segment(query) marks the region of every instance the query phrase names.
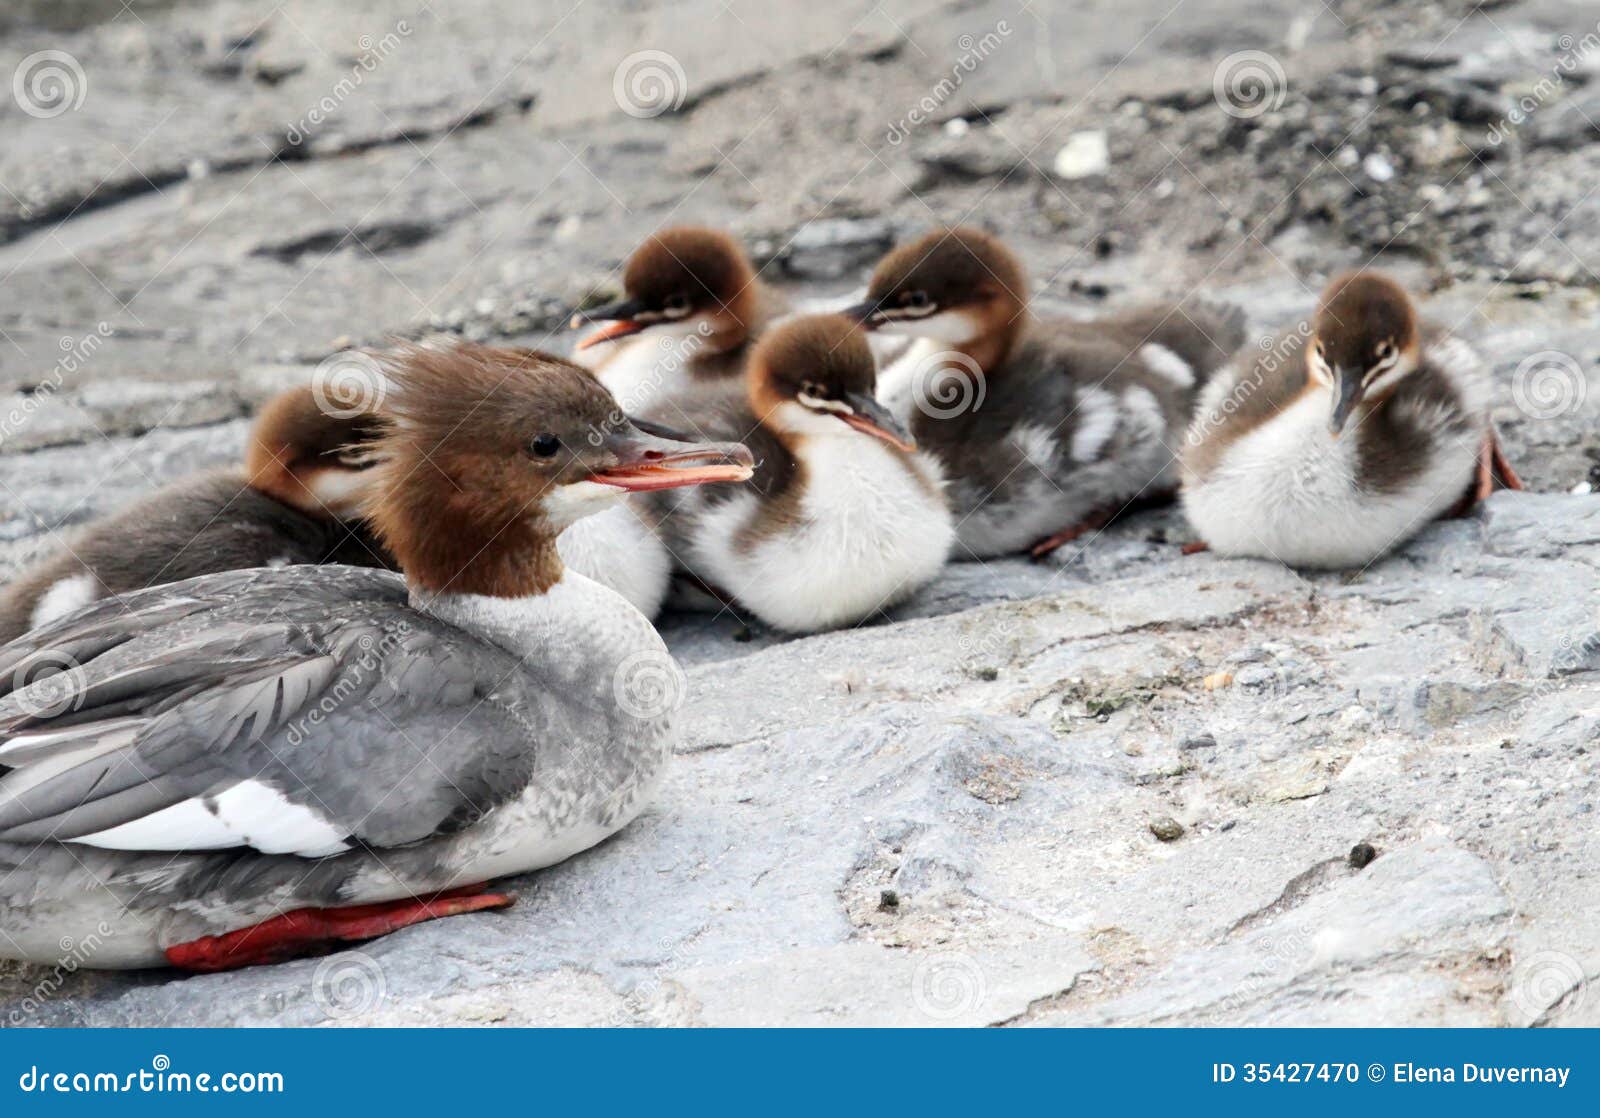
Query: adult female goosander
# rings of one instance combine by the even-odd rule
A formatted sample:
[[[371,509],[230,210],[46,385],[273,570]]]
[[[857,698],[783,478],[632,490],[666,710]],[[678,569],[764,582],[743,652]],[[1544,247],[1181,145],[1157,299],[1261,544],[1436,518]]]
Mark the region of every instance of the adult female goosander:
[[[48,962],[64,937],[101,942],[87,966],[216,969],[290,957],[335,941],[369,938],[418,921],[510,903],[478,883],[556,863],[617,831],[645,806],[675,739],[670,705],[628,697],[640,663],[671,664],[650,623],[616,594],[562,568],[553,540],[562,526],[630,492],[749,477],[752,459],[743,447],[671,442],[634,429],[589,374],[555,357],[507,361],[501,352],[463,344],[455,350],[403,349],[387,359],[394,426],[381,442],[372,519],[406,574],[337,566],[215,574],[99,603],[0,649],[0,889],[0,955]]]
[[[360,448],[382,429],[375,415],[328,415],[319,405],[312,387],[288,389],[265,405],[253,428],[242,468],[217,470],[180,481],[74,534],[62,548],[26,570],[0,596],[0,643],[105,597],[209,573],[259,566],[340,563],[365,566],[392,566],[392,560],[362,522],[359,506],[372,477],[370,457]]]
[[[1185,512],[1207,547],[1222,555],[1273,558],[1294,566],[1339,568],[1364,565],[1413,535],[1431,520],[1464,502],[1485,497],[1497,485],[1522,488],[1501,452],[1489,414],[1490,388],[1479,359],[1466,343],[1420,321],[1403,288],[1381,274],[1357,272],[1336,277],[1322,295],[1309,332],[1288,331],[1252,361],[1239,363],[1208,385],[1197,410],[1183,457]]]
[[[1242,314],[1231,307],[1156,305],[1092,321],[1036,318],[1029,309],[1027,280],[1018,259],[996,238],[974,228],[936,230],[891,252],[874,270],[866,301],[845,311],[871,329],[921,340],[886,372],[880,396],[908,425],[918,444],[939,460],[949,481],[959,543],[956,557],[987,557],[1029,549],[1036,558],[1101,525],[1128,504],[1173,496],[1178,478],[1174,449],[1188,421],[1197,388],[1243,340]]]
[[[721,437],[738,437],[754,451],[759,466],[748,484],[654,499],[661,534],[693,575],[743,604],[765,623],[789,631],[809,632],[857,622],[905,598],[938,573],[954,538],[937,465],[917,452],[901,424],[874,400],[875,364],[867,340],[854,323],[836,314],[797,318],[770,331],[752,352],[745,402],[702,414],[700,427]]]
[[[702,406],[720,397],[742,398],[742,378],[753,340],[788,308],[780,296],[759,280],[739,244],[727,234],[711,229],[687,226],[664,229],[651,236],[630,257],[624,269],[625,300],[574,314],[573,324],[605,323],[579,341],[573,359],[592,369],[629,415],[658,411],[666,424],[694,431]],[[670,587],[673,563],[666,546],[642,521],[635,501],[573,525],[557,542],[564,561],[573,568],[619,591],[649,617],[657,615]]]

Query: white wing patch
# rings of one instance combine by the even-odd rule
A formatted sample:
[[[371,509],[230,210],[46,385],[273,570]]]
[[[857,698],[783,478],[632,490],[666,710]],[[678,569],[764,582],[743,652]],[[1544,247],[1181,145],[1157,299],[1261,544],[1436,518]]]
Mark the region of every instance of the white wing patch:
[[[1024,424],[1013,429],[1009,437],[1012,444],[1027,462],[1037,470],[1049,477],[1054,468],[1057,448],[1053,431],[1039,424]]]
[[[30,618],[30,627],[37,628],[63,617],[96,601],[100,596],[100,587],[96,576],[88,571],[61,579],[52,584],[38,600]]]
[[[1195,380],[1194,371],[1191,365],[1168,347],[1153,342],[1141,347],[1138,353],[1143,362],[1155,373],[1179,387],[1184,388],[1192,387]]]
[[[1118,420],[1118,413],[1114,399],[1109,392],[1099,388],[1089,388],[1080,393],[1078,408],[1078,422],[1071,439],[1070,454],[1075,461],[1082,463],[1095,461],[1116,431]]]
[[[192,851],[248,846],[264,854],[290,854],[311,858],[328,856],[350,849],[347,837],[310,808],[292,803],[283,794],[261,782],[250,780],[233,785],[214,797],[209,807],[202,796],[191,798],[135,820],[72,841],[103,848],[134,851]]]
[[[1131,425],[1141,428],[1146,438],[1159,441],[1163,439],[1166,429],[1165,417],[1159,401],[1150,390],[1141,386],[1136,386],[1128,389],[1123,395],[1123,399]]]

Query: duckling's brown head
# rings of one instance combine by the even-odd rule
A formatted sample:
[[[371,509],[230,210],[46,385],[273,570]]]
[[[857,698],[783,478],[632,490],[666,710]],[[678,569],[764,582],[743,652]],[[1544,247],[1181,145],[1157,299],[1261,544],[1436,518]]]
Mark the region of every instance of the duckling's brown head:
[[[257,417],[245,455],[245,467],[253,488],[310,515],[341,520],[357,517],[370,490],[376,461],[371,444],[384,433],[384,422],[375,412],[341,407],[311,385],[286,390],[268,402]]]
[[[613,505],[626,493],[749,478],[754,464],[748,450],[739,444],[693,443],[626,416],[592,374],[562,359],[534,351],[501,349],[464,342],[446,346],[403,346],[384,356],[388,390],[383,406],[393,425],[379,446],[381,460],[370,506],[372,523],[413,584],[432,591],[512,596],[543,591],[561,575],[553,544],[556,535],[575,520]]]
[[[748,381],[750,401],[756,416],[782,432],[797,435],[839,435],[853,430],[878,439],[907,452],[915,446],[906,428],[875,400],[876,367],[871,348],[858,323],[840,314],[807,316],[790,320],[767,333],[752,353]]]
[[[1016,323],[1025,311],[1028,297],[1026,274],[1014,254],[994,236],[969,226],[935,230],[894,250],[878,264],[871,279],[866,300],[844,312],[872,330],[928,338],[954,345],[963,345]]]
[[[585,321],[606,324],[580,341],[580,349],[648,331],[670,337],[702,336],[721,346],[736,344],[747,336],[757,296],[754,271],[738,242],[724,232],[703,227],[681,226],[660,230],[645,241],[627,260],[623,280],[625,298],[617,302],[581,311],[572,316],[574,327]]]
[[[1308,375],[1314,382],[1329,387],[1334,399],[1329,421],[1332,434],[1339,436],[1353,412],[1384,400],[1400,381],[1417,368],[1420,358],[1420,334],[1417,314],[1405,290],[1387,276],[1370,272],[1352,272],[1334,278],[1322,295],[1307,348]]]

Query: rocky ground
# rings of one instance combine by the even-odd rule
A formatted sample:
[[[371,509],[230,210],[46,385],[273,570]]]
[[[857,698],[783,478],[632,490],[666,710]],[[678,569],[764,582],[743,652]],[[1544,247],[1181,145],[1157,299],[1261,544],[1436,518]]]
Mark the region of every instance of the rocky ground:
[[[728,616],[669,618],[663,628],[688,669],[682,750],[658,805],[603,847],[520,883],[516,909],[428,925],[322,960],[197,979],[34,969],[0,975],[0,1020],[18,1024],[1600,1024],[1595,742],[1600,741],[1599,483],[1600,15],[1583,0],[1344,0],[995,2],[625,3],[133,3],[14,4],[0,19],[0,63],[19,74],[0,112],[0,472],[0,547],[9,566],[151,485],[236,456],[249,408],[344,345],[436,331],[563,348],[565,310],[616,283],[616,263],[648,229],[682,219],[731,226],[775,279],[803,298],[846,294],[887,244],[936,222],[981,221],[1021,249],[1045,305],[1070,313],[1195,290],[1244,304],[1258,336],[1303,316],[1331,270],[1376,260],[1414,285],[1431,316],[1475,338],[1496,369],[1503,434],[1531,492],[1497,495],[1472,518],[1440,524],[1361,574],[1301,576],[1271,564],[1178,555],[1186,530],[1174,511],[1130,518],[1053,564],[961,564],[893,616],[848,632],[783,641]]]

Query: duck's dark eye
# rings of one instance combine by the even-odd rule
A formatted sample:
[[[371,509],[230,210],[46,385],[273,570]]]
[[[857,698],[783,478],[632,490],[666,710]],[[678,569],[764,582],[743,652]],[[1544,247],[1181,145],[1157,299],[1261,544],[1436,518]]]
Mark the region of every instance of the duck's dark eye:
[[[916,308],[926,307],[931,303],[926,291],[918,290],[906,292],[902,298],[903,305]]]
[[[667,298],[662,305],[665,311],[672,314],[684,314],[690,309],[690,298],[684,293],[675,293]]]
[[[1375,350],[1375,354],[1378,360],[1385,360],[1391,356],[1394,351],[1393,345],[1387,341],[1379,344]]]
[[[559,437],[551,433],[541,433],[533,438],[529,445],[530,452],[535,456],[545,458],[551,457],[559,451],[561,444]]]

